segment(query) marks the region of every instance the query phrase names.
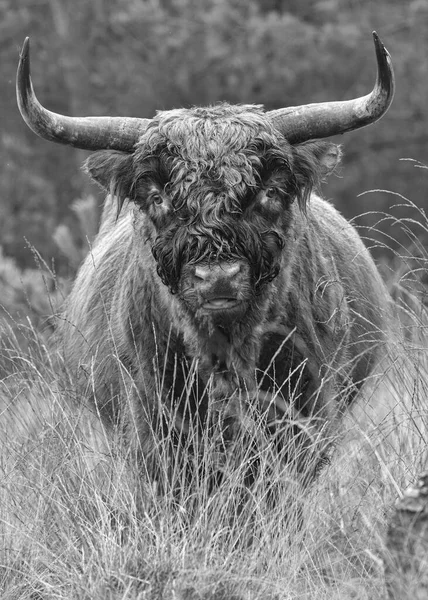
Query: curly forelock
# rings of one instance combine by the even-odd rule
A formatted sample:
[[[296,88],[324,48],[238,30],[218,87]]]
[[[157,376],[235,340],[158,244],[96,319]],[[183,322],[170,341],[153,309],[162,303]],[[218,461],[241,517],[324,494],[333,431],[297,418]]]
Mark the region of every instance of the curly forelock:
[[[191,214],[200,214],[201,203],[211,206],[214,214],[223,203],[218,200],[223,199],[229,212],[239,211],[241,199],[249,189],[257,186],[260,173],[263,168],[263,162],[274,157],[289,166],[292,159],[278,144],[278,132],[274,129],[260,106],[249,105],[235,106],[222,104],[206,108],[180,109],[158,113],[137,146],[134,161],[136,174],[138,178],[139,166],[146,160],[154,157],[163,161],[169,172],[168,186],[175,208],[180,209],[184,203]],[[203,202],[207,195],[214,194],[217,198],[217,202],[211,203]]]

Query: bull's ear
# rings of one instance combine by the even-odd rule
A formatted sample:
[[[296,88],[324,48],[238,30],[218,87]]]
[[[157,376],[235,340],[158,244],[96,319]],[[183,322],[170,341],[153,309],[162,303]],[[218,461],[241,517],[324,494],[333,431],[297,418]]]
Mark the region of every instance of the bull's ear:
[[[132,170],[132,156],[131,154],[110,150],[104,150],[95,153],[88,158],[82,167],[90,176],[94,181],[107,191],[119,197],[122,201],[129,195]]]
[[[317,158],[318,158],[320,166],[320,174],[323,179],[333,173],[339,165],[341,161],[342,155],[342,149],[340,145],[335,144],[327,142],[320,142],[318,146],[318,152],[320,153]]]
[[[294,174],[296,179],[298,192],[297,196],[301,209],[305,210],[307,201],[313,189],[317,189],[319,183],[323,180],[335,170],[340,162],[342,152],[340,146],[326,141],[310,141],[292,147],[294,162]]]
[[[342,151],[341,146],[330,142],[322,141],[316,141],[312,142],[307,142],[297,147],[297,148],[305,151],[313,156],[315,169],[317,172],[319,180],[322,180],[329,176],[339,166],[342,156]]]

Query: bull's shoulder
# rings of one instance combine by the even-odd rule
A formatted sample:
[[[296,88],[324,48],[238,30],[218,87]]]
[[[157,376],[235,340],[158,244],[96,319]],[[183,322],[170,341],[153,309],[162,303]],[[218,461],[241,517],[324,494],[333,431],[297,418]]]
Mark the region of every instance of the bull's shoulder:
[[[87,257],[78,274],[77,279],[88,273],[92,273],[94,269],[101,272],[105,271],[107,275],[112,275],[116,267],[122,268],[124,262],[127,258],[131,251],[133,240],[133,207],[130,203],[126,202],[119,213],[116,199],[110,195],[106,198],[101,218],[99,231],[91,247]]]
[[[374,261],[357,228],[351,223],[329,202],[317,196],[313,195],[308,209],[306,234],[311,237],[310,243],[315,246],[315,250],[319,256],[322,256],[330,262],[332,260],[346,281],[349,275],[353,280],[358,274],[366,273],[376,285],[383,286],[382,281]]]
[[[99,313],[99,318],[105,318],[110,311],[115,297],[126,288],[126,275],[132,262],[132,251],[133,229],[131,211],[124,212],[118,219],[115,207],[107,200],[107,205],[104,209],[100,230],[78,272],[69,298],[67,302],[67,310],[78,322],[93,317]]]
[[[330,240],[336,245],[341,246],[344,239],[350,242],[357,250],[365,247],[356,229],[337,209],[332,203],[316,195],[312,195],[308,208],[307,214],[310,225],[316,230],[318,237]]]

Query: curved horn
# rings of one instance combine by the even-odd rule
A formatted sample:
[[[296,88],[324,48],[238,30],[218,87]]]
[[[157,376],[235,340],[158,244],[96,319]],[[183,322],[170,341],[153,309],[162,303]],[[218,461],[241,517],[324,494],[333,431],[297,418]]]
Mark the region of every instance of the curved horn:
[[[50,141],[88,150],[115,149],[130,153],[150,122],[150,119],[111,117],[70,117],[54,113],[44,108],[37,99],[33,89],[30,72],[29,38],[27,37],[24,42],[21,52],[17,73],[16,87],[18,107],[24,120],[32,131],[41,137]]]
[[[351,131],[373,123],[382,117],[388,109],[393,99],[395,86],[394,74],[390,55],[380,40],[376,32],[373,33],[378,69],[376,83],[371,93],[363,97],[351,100],[311,104],[274,110],[267,113],[276,128],[280,130],[290,143],[294,144],[317,138],[323,138]]]

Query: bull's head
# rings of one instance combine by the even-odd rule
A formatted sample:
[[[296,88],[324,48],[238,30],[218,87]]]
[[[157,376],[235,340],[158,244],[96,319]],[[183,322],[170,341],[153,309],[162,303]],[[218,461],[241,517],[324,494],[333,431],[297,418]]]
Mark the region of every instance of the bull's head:
[[[117,196],[120,209],[126,197],[135,203],[135,228],[140,240],[150,245],[160,279],[194,316],[220,323],[239,320],[259,299],[263,290],[288,263],[294,238],[298,236],[296,213],[304,211],[306,200],[314,185],[334,168],[339,158],[339,151],[333,143],[308,141],[354,130],[374,122],[386,112],[393,98],[394,81],[389,54],[374,33],[378,72],[375,88],[368,96],[346,101],[306,105],[264,112],[260,106],[233,106],[222,104],[213,107],[175,110],[162,112],[152,119],[96,117],[75,118],[54,114],[41,106],[34,95],[29,71],[29,43],[27,37],[21,54],[17,82],[18,103],[24,119],[32,130],[45,139],[89,150],[100,150],[87,161],[87,169],[93,178]]]

